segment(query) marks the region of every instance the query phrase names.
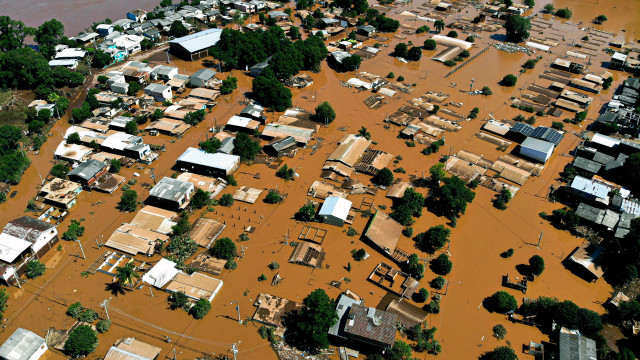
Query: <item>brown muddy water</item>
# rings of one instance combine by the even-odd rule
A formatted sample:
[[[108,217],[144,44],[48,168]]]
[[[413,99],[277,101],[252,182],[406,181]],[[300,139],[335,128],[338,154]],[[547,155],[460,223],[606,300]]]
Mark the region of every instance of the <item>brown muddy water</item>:
[[[127,12],[138,8],[149,11],[159,4],[159,0],[138,0],[134,1],[122,0],[45,0],[41,1],[33,0],[0,0],[0,14],[9,16],[13,19],[21,20],[28,26],[37,27],[44,22],[55,18],[65,25],[65,35],[69,37],[74,36],[88,27],[94,22],[98,22],[108,18],[114,21],[126,17]]]
[[[294,240],[305,225],[293,220],[293,214],[308,200],[307,189],[319,177],[322,164],[344,134],[356,132],[362,126],[368,127],[377,148],[403,157],[395,167],[403,167],[407,174],[395,174],[406,181],[410,175],[420,175],[450,151],[468,150],[494,160],[504,153],[474,136],[491,113],[497,119],[510,119],[521,112],[508,107],[510,97],[519,95],[524,84],[548,85],[548,81],[537,78],[553,60],[571,47],[570,42],[585,35],[579,27],[568,24],[556,24],[560,27],[567,26],[566,41],[543,58],[534,69],[522,74],[516,88],[503,88],[497,84],[506,73],[516,73],[529,56],[520,53],[508,54],[492,48],[447,79],[443,76],[451,69],[429,59],[438,51],[426,52],[419,63],[405,64],[388,55],[399,41],[391,33],[378,57],[364,61],[360,70],[384,76],[391,71],[416,85],[412,94],[398,93],[377,111],[367,108],[362,101],[371,94],[340,86],[339,80],[345,81],[355,74],[337,74],[324,63],[320,74],[312,74],[315,83],[310,87],[293,91],[293,105],[312,111],[321,101],[330,101],[338,116],[330,126],[321,128],[317,136],[323,139],[320,149],[312,155],[310,149],[301,149],[294,158],[285,158],[284,162],[301,174],[293,182],[275,178],[275,169],[262,165],[243,165],[236,174],[238,184],[267,190],[277,188],[288,195],[283,203],[272,206],[261,201],[264,195],[253,205],[236,202],[231,208],[219,207],[204,216],[226,222],[227,226],[222,235],[237,239],[246,225],[257,227],[248,241],[236,243],[246,252],[236,270],[223,272],[224,285],[214,300],[211,311],[204,320],[195,321],[181,310],[169,311],[165,292],[144,288],[113,295],[105,288],[112,279],[100,272],[84,278],[81,273],[106,249],[98,249],[94,239],[108,236],[121,224],[130,221],[135,215],[114,210],[121,190],[110,195],[94,192],[84,192],[66,220],[59,227],[60,233],[66,229],[71,219],[83,219],[86,232],[82,239],[87,260],[80,258],[77,244],[61,241],[63,251],[52,251],[43,258],[49,269],[43,277],[29,282],[21,289],[9,288],[10,304],[0,338],[5,339],[18,327],[24,327],[43,335],[49,327],[68,327],[74,322],[63,314],[67,306],[76,301],[101,312],[99,302],[111,298],[109,313],[114,324],[109,332],[100,336],[100,346],[90,357],[103,356],[116,339],[130,335],[162,348],[161,358],[173,358],[174,348],[178,359],[186,359],[228,352],[232,343],[242,340],[238,359],[276,359],[267,342],[260,338],[255,323],[238,324],[234,301],[238,301],[243,320],[253,315],[252,303],[261,291],[300,302],[310,291],[321,287],[334,299],[342,291],[328,285],[331,281],[349,278],[342,286],[365,298],[367,306],[377,306],[387,293],[366,279],[377,263],[391,261],[355,237],[346,236],[346,229],[324,224],[314,224],[329,231],[322,245],[327,253],[324,268],[314,270],[287,262],[293,248],[283,244],[287,232]],[[501,289],[501,276],[508,273],[517,277],[516,265],[525,263],[534,254],[542,255],[546,263],[545,272],[530,285],[527,297],[546,295],[574,301],[580,306],[602,313],[602,304],[613,291],[603,280],[589,284],[566,270],[560,262],[584,240],[554,228],[537,216],[542,210],[548,213],[563,205],[551,203],[545,199],[549,186],[557,183],[558,172],[572,159],[562,155],[574,148],[579,140],[570,131],[582,131],[579,126],[567,125],[568,132],[540,177],[532,177],[520,190],[506,211],[497,210],[490,204],[494,193],[486,188],[477,188],[477,197],[452,231],[450,252],[454,266],[447,278],[451,283],[447,295],[443,296],[440,314],[428,316],[428,325],[438,327],[436,337],[443,345],[442,359],[474,359],[482,352],[507,343],[491,337],[491,328],[500,322],[508,329],[507,339],[518,353],[523,343],[549,339],[535,328],[508,322],[505,316],[489,313],[480,305],[483,298]],[[473,107],[481,108],[477,120],[461,123],[463,129],[456,133],[446,133],[446,144],[439,154],[425,156],[420,153],[422,146],[408,147],[397,137],[399,129],[384,129],[384,116],[430,89],[450,94],[448,101],[463,102],[462,108],[446,107],[466,116]],[[141,176],[133,187],[141,200],[147,198],[151,167],[158,178],[171,175],[176,158],[189,146],[195,146],[205,138],[209,127],[222,124],[243,108],[243,95],[251,89],[251,78],[236,70],[239,88],[232,94],[218,99],[218,104],[202,123],[196,126],[174,143],[166,136],[144,137],[147,143],[167,145],[158,160],[148,167],[135,167],[121,171],[128,179],[137,171]],[[64,117],[52,130],[53,135],[34,159],[17,190],[19,196],[0,206],[1,223],[22,215],[28,199],[34,196],[41,179],[51,166],[51,154],[69,123]],[[413,226],[416,233],[447,221],[425,211]],[[459,91],[468,89],[471,78],[475,78],[475,88],[490,86],[495,94],[489,97],[471,96]],[[187,62],[171,59],[183,74],[191,74],[202,67],[202,62]],[[594,120],[598,106],[612,96],[609,90],[595,97],[587,119]],[[277,288],[256,279],[263,273],[270,279],[277,271],[284,279]],[[355,263],[349,252],[363,247],[371,256],[364,261]],[[490,45],[490,33],[483,33],[471,55]],[[392,206],[384,191],[379,191],[374,200],[376,205]],[[592,60],[591,71],[599,71],[607,55],[597,55]],[[357,215],[353,227],[361,234],[368,220]],[[431,35],[409,35],[404,41],[420,44]],[[413,240],[403,237],[397,247],[413,251]],[[538,117],[536,125],[549,125],[558,118]],[[498,254],[509,248],[516,250],[513,257],[503,260]],[[428,270],[421,283],[425,288],[435,275]],[[351,195],[350,200],[358,207],[365,195]],[[273,260],[281,265],[275,272],[266,268]],[[613,89],[625,77],[615,72]],[[357,173],[356,178],[367,185],[370,177]],[[524,294],[506,289],[521,302]],[[151,263],[158,261],[160,256],[138,259]],[[541,247],[532,246],[543,230]],[[585,21],[600,11],[584,12]],[[64,359],[62,354],[51,352],[51,358]],[[230,186],[224,193],[232,193],[238,188]],[[406,17],[393,15],[407,25]],[[419,26],[425,22],[411,22],[410,26]],[[163,62],[163,55],[151,60]],[[348,263],[352,265],[351,273],[345,269]],[[278,114],[269,114],[269,120],[276,118]],[[109,16],[101,12],[97,19]],[[201,214],[191,215],[192,222]],[[436,357],[414,354],[420,358]]]

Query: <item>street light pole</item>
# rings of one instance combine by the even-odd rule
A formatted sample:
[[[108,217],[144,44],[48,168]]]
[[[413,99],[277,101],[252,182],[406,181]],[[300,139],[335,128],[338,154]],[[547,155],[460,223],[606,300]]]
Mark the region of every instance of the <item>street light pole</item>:
[[[238,301],[232,301],[231,304],[236,303],[236,309],[238,313],[238,323],[241,324],[242,324],[242,322],[240,314],[239,305]]]

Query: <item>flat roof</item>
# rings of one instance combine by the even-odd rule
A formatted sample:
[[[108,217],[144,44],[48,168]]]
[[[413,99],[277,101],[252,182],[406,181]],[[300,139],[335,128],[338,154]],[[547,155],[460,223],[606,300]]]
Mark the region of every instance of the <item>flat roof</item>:
[[[521,148],[526,148],[548,153],[552,152],[554,148],[554,144],[550,142],[531,137],[527,137],[521,144]]]
[[[117,341],[115,345],[110,348],[103,360],[153,360],[158,356],[162,349],[158,347],[150,345],[135,339],[136,338],[124,338]]]
[[[102,170],[108,165],[102,162],[97,160],[89,159],[79,165],[74,169],[68,173],[68,176],[77,176],[85,180],[89,180]]]
[[[178,158],[178,161],[219,169],[225,170],[227,172],[233,169],[240,161],[240,157],[236,155],[225,154],[221,153],[208,153],[201,149],[190,147]]]
[[[399,240],[404,227],[385,213],[378,210],[374,215],[369,226],[366,230],[364,234],[368,239],[385,251],[389,253],[393,253]]]

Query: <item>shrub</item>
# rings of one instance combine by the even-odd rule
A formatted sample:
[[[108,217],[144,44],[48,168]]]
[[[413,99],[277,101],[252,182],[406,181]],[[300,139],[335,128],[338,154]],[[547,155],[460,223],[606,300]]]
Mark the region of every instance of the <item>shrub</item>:
[[[295,172],[294,168],[290,168],[285,164],[276,172],[276,176],[286,180],[290,180],[294,178]]]
[[[402,76],[398,76],[397,81],[401,82],[405,80],[406,79]]]
[[[438,314],[440,311],[440,306],[438,301],[432,301],[424,307],[424,310],[432,314]]]
[[[456,61],[452,60],[448,60],[444,62],[444,65],[449,66],[447,67],[452,67],[456,65],[457,65]]]
[[[501,253],[500,256],[504,258],[508,258],[512,256],[514,252],[514,249],[511,248]]]
[[[66,312],[67,315],[73,317],[71,318],[77,319],[80,315],[83,309],[83,307],[81,303],[80,302],[76,302],[69,306]]]
[[[68,230],[63,233],[62,238],[69,241],[74,241],[84,234],[85,228],[84,226],[81,226],[79,221],[75,220],[71,220],[71,222],[68,228]]]
[[[517,360],[518,358],[513,349],[505,346],[501,346],[503,347],[498,347],[491,351],[483,353],[478,360]]]
[[[120,200],[118,204],[118,209],[125,212],[134,212],[137,208],[137,192],[134,190],[126,190],[121,196]]]
[[[465,41],[473,43],[475,42],[475,38],[472,36],[468,36],[465,40]]]
[[[424,26],[420,26],[417,30],[416,28],[416,34],[420,34],[422,33],[429,32],[430,30],[429,26],[425,25],[422,25]]]
[[[481,90],[482,94],[486,96],[491,95],[492,95],[492,91],[488,86],[484,86]]]
[[[365,250],[361,248],[362,249],[356,250],[352,250],[352,255],[353,259],[357,261],[361,261],[364,259],[367,254]]]
[[[258,277],[258,281],[261,282],[267,280],[267,277],[263,274],[262,274]]]
[[[435,50],[437,47],[437,43],[432,39],[428,39],[426,40],[425,40],[423,45],[426,51],[427,50]]]
[[[445,287],[446,282],[445,278],[441,276],[437,276],[437,277],[430,281],[430,286],[435,289],[439,290]]]
[[[312,221],[315,217],[315,207],[310,203],[303,205],[296,214],[296,219],[303,221],[308,222]]]
[[[91,323],[96,320],[98,316],[97,312],[91,309],[86,309],[78,316],[77,320],[83,322]]]
[[[561,18],[568,19],[570,19],[572,16],[572,12],[570,9],[566,8],[563,8],[556,10],[555,15]]]
[[[552,123],[552,127],[553,129],[562,130],[564,129],[564,124],[562,122],[554,121]]]
[[[407,237],[412,237],[413,235],[414,229],[411,227],[406,227],[402,230],[402,234]]]
[[[506,328],[502,325],[500,324],[493,326],[493,334],[497,339],[502,340],[506,336],[507,332]]]
[[[45,264],[37,260],[32,260],[27,263],[25,274],[29,279],[33,279],[38,277],[44,274],[46,268]]]
[[[386,77],[386,78],[391,79],[395,78],[395,74],[393,72],[389,72],[389,73]]]
[[[109,330],[112,323],[111,320],[105,319],[101,320],[96,324],[96,329],[98,333],[104,333],[108,331]]]
[[[456,38],[458,37],[458,33],[457,32],[452,30],[453,31],[448,31],[450,32],[446,35],[449,37]]]
[[[188,310],[190,304],[188,296],[183,292],[181,291],[177,291],[173,292],[169,295],[168,300],[170,304],[170,309],[174,310],[180,308],[187,310]]]

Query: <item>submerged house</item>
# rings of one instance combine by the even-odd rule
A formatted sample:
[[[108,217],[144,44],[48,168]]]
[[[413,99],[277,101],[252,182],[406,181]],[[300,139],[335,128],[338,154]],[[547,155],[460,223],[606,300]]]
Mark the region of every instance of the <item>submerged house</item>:
[[[19,327],[0,347],[0,358],[4,360],[37,360],[41,358],[48,349],[45,339],[30,331]]]
[[[349,215],[350,209],[351,211],[352,202],[348,200],[341,197],[327,197],[320,210],[318,215],[322,220],[325,224],[326,223],[337,226],[342,226],[346,222]]]
[[[182,209],[186,207],[190,201],[191,196],[194,191],[194,186],[192,183],[168,177],[165,177],[157,183],[150,191],[148,201],[158,204],[161,207],[171,209]]]

